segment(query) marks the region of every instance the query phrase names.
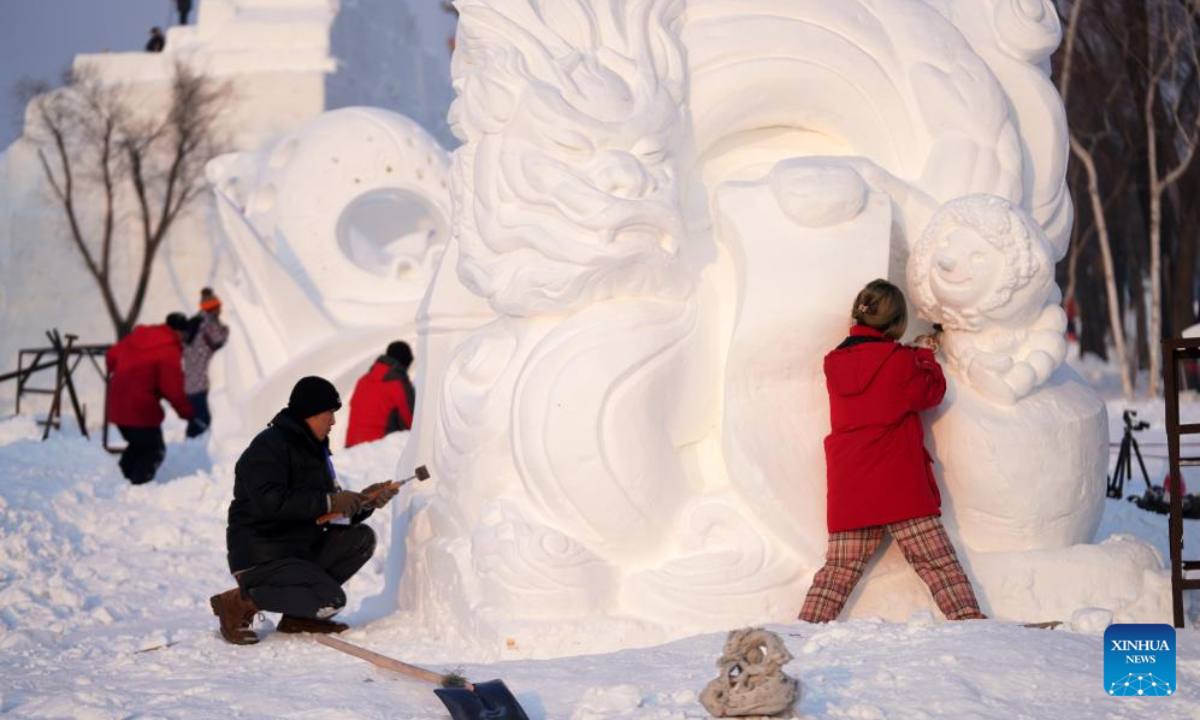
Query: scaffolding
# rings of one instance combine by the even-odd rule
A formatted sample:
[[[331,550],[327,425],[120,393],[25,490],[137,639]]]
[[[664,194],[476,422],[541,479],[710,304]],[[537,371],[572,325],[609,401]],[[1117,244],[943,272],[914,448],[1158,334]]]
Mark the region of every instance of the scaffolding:
[[[1171,483],[1169,523],[1169,543],[1171,559],[1172,599],[1175,628],[1185,627],[1183,596],[1185,590],[1200,589],[1200,578],[1188,578],[1188,572],[1200,571],[1200,560],[1183,560],[1184,543],[1182,497],[1182,467],[1200,465],[1200,457],[1181,457],[1181,437],[1185,435],[1200,435],[1200,423],[1180,423],[1179,401],[1187,366],[1194,366],[1200,359],[1200,339],[1168,338],[1163,341],[1163,361],[1165,392],[1166,432]]]
[[[48,439],[51,429],[60,429],[64,403],[64,393],[68,399],[79,428],[84,437],[90,437],[87,426],[86,407],[80,403],[75,387],[74,374],[85,357],[103,380],[107,381],[107,374],[99,358],[103,357],[112,345],[76,345],[77,336],[72,334],[61,335],[56,329],[45,332],[51,347],[19,349],[18,354],[18,367],[16,371],[0,375],[0,383],[10,380],[16,380],[15,412],[20,413],[22,399],[28,395],[51,395],[51,404],[46,418],[37,422],[44,427],[43,440]],[[43,371],[54,369],[55,380],[52,387],[34,387],[30,383],[33,376]]]

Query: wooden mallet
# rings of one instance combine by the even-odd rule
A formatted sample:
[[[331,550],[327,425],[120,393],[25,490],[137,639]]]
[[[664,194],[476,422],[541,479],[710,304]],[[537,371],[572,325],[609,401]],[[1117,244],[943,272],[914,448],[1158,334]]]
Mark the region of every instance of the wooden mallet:
[[[365,494],[370,500],[374,500],[381,494],[386,491],[397,490],[401,487],[414,479],[422,482],[429,479],[430,475],[426,467],[422,465],[416,467],[412,476],[403,479],[399,481],[388,481],[383,488],[369,494]],[[333,512],[320,516],[317,520],[317,524],[324,524],[342,516],[340,513]]]

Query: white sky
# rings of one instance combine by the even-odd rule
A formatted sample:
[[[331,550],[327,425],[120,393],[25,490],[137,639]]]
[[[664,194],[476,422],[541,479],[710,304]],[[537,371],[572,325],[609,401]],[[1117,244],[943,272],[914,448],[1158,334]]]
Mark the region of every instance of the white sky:
[[[55,81],[76,53],[137,50],[145,45],[151,25],[164,25],[175,19],[174,0],[0,0],[0,150],[18,137],[21,109],[15,101],[12,90],[20,78],[31,77]],[[193,8],[191,19],[195,22],[196,12]]]

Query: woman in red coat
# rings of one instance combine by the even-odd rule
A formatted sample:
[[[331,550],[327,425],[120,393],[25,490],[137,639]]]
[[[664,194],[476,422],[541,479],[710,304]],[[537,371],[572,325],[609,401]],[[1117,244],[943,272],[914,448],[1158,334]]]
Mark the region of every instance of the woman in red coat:
[[[830,400],[832,432],[825,440],[828,492],[827,516],[829,540],[826,562],[814,578],[799,617],[809,623],[835,620],[885,534],[892,535],[948,620],[983,618],[973,591],[939,518],[941,502],[929,455],[923,444],[923,428],[918,412],[938,406],[945,394],[945,379],[935,356],[937,336],[922,336],[919,348],[899,345],[907,323],[905,299],[899,288],[884,280],[874,280],[857,295],[852,312],[853,325],[847,338],[825,357],[824,368]]]

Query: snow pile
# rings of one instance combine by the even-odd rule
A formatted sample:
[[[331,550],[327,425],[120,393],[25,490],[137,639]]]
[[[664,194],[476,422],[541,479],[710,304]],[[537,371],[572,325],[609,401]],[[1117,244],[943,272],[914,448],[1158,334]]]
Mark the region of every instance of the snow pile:
[[[231,489],[233,457],[215,457],[203,441],[183,441],[182,422],[167,422],[168,458],[155,483],[133,488],[118,475],[115,458],[67,430],[41,443],[40,430],[28,417],[0,420],[0,663],[0,711],[12,717],[110,718],[137,715],[188,720],[230,715],[248,718],[284,717],[441,718],[446,714],[429,687],[319,646],[307,638],[270,632],[277,617],[269,614],[257,627],[265,640],[255,647],[235,647],[220,639],[206,599],[231,584],[224,558],[225,513]],[[1069,621],[1058,631],[1029,630],[999,621],[940,623],[924,612],[892,625],[872,618],[814,627],[803,623],[775,626],[796,658],[784,671],[802,681],[801,717],[910,718],[1110,717],[1119,711],[1103,693],[1101,634],[1114,613],[1098,608],[1064,616],[1050,614],[1026,619]],[[511,645],[480,647],[450,628],[423,627],[413,614],[394,612],[385,568],[404,563],[404,547],[387,543],[391,526],[404,517],[399,503],[369,520],[382,541],[376,556],[348,585],[347,640],[401,659],[442,670],[459,668],[471,679],[503,678],[534,720],[620,718],[662,720],[706,717],[696,696],[712,676],[725,639],[722,633],[702,634],[657,647],[546,660],[529,659],[536,649],[515,641]],[[339,475],[353,488],[386,478],[409,437],[399,434],[335,454]],[[1100,536],[1136,536],[1166,552],[1166,520],[1123,501],[1107,501]],[[1194,632],[1179,632],[1179,698],[1153,707],[1164,718],[1190,718],[1200,697],[1200,642]],[[1011,592],[1030,592],[1052,604],[1056,585],[1014,575]],[[1186,546],[1200,548],[1200,522],[1186,521]],[[1161,439],[1161,419],[1141,438],[1148,449]],[[1194,592],[1187,612],[1192,625],[1200,615]],[[1140,408],[1147,417],[1161,417],[1161,405]],[[1163,462],[1151,456],[1149,470],[1158,475]],[[1095,580],[1080,577],[1063,580],[1087,586]]]
[[[5,582],[0,598],[6,633],[0,643],[7,647],[33,647],[51,638],[59,645],[69,633],[127,621],[147,613],[164,619],[145,627],[147,637],[129,637],[130,646],[149,643],[171,626],[170,618],[185,616],[204,605],[217,587],[230,584],[224,558],[225,516],[232,490],[232,465],[213,466],[203,441],[182,441],[182,422],[170,426],[168,456],[151,490],[145,493],[122,478],[113,457],[95,443],[63,433],[42,444],[40,429],[24,417],[0,423],[0,468],[4,468],[4,493],[0,500],[0,565]],[[390,475],[391,460],[404,444],[402,434],[371,446],[372,453],[350,452],[338,457],[339,474],[350,487],[361,487]],[[380,590],[382,553],[370,571],[356,580],[358,597]],[[386,534],[388,516],[375,527]]]

